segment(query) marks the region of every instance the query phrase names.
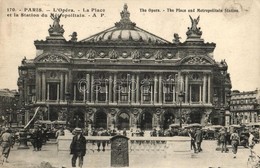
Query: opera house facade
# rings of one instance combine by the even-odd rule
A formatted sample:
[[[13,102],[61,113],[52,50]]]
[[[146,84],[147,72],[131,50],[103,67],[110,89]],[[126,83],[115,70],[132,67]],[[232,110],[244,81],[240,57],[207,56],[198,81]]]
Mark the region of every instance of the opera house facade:
[[[112,27],[82,40],[77,40],[77,33],[73,32],[69,41],[63,37],[64,29],[60,23],[62,19],[61,15],[51,15],[53,22],[49,29],[49,36],[44,40],[34,42],[37,52],[34,59],[23,59],[19,71],[18,87],[25,110],[24,111],[24,119],[26,123],[32,118],[37,107],[48,107],[40,113],[39,119],[55,121],[66,121],[70,127],[86,127],[105,128],[130,129],[136,127],[146,130],[150,130],[156,127],[167,129],[170,124],[180,124],[199,123],[203,125],[214,124],[225,125],[225,112],[228,108],[230,96],[231,82],[227,70],[228,66],[224,60],[218,62],[214,60],[213,55],[216,43],[205,43],[201,36],[203,31],[198,27],[199,17],[195,19],[191,18],[191,25],[187,31],[187,38],[184,42],[180,42],[178,34],[174,34],[174,38],[172,42],[166,40],[144,30],[131,21],[127,5],[125,5],[121,13],[121,20]]]

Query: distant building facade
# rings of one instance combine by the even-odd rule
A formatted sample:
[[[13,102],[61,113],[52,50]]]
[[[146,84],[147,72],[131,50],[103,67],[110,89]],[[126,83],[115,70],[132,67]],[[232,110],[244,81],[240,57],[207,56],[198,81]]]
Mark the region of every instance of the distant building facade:
[[[15,123],[17,122],[16,117],[16,111],[17,103],[15,99],[16,90],[2,89],[0,89],[0,125],[5,126],[10,126],[10,124]]]
[[[260,106],[259,108],[260,102],[260,90],[258,89],[254,90],[256,91],[239,92],[241,91],[232,91],[231,98],[230,106],[231,118],[231,123],[234,124],[247,124],[251,123],[260,122]]]
[[[202,32],[197,26],[199,19],[191,19],[192,26],[188,28],[186,41],[182,43],[178,34],[174,34],[174,41],[170,42],[138,27],[130,19],[130,14],[126,5],[121,13],[121,20],[113,27],[77,42],[77,32],[72,33],[69,42],[63,37],[64,29],[59,23],[61,15],[52,15],[53,24],[49,29],[49,36],[44,40],[34,42],[37,50],[36,58],[29,60],[25,58],[19,68],[19,77],[18,81],[19,91],[27,107],[26,112],[26,122],[31,118],[36,107],[41,106],[47,106],[49,111],[41,114],[43,119],[54,120],[66,120],[71,127],[84,127],[91,126],[97,128],[101,127],[106,128],[129,129],[135,127],[147,130],[157,127],[168,128],[170,124],[175,123],[187,124],[191,123],[212,124],[224,124],[225,115],[221,111],[227,109],[231,86],[230,76],[227,72],[228,67],[225,61],[217,62],[213,59],[214,43],[206,43],[201,38]]]

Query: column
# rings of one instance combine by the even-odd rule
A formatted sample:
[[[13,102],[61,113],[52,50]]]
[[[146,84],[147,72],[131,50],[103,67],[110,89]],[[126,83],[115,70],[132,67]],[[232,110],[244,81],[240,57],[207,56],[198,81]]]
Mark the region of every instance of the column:
[[[130,77],[129,79],[129,75],[127,75],[127,80],[128,86],[127,84],[128,89],[127,87],[128,95],[128,102],[130,105],[131,98],[130,100],[131,96],[131,84],[130,86],[131,81],[129,84]]]
[[[94,102],[94,86],[95,88],[94,83],[94,75],[95,74],[91,73],[91,102]]]
[[[108,90],[109,94],[108,92],[109,96],[109,103],[112,103],[112,98],[113,94],[112,96],[113,92],[112,91],[113,87],[113,83],[112,74],[109,74],[109,92]]]
[[[203,79],[203,103],[206,103],[206,74],[204,74]]]
[[[135,74],[132,74],[131,85],[131,91],[132,95],[131,96],[131,103],[135,103],[135,91],[136,93],[135,85],[136,87],[135,78]]]
[[[95,97],[95,101],[93,102],[98,102],[98,97],[99,89],[97,84],[95,90],[96,88],[95,92],[96,91]]]
[[[85,104],[86,100],[86,85],[83,85],[83,101]]]
[[[159,96],[158,94],[159,98],[159,104],[162,104],[162,74],[159,74],[159,90],[158,88],[159,92],[158,90],[159,94]]]
[[[175,103],[176,102],[175,97],[176,92],[176,88],[177,87],[173,86],[173,103]],[[187,92],[186,94],[188,94]]]
[[[63,72],[61,72],[61,76],[60,79],[61,77],[60,82],[60,100],[62,100],[63,102],[64,98],[63,100],[64,94],[64,79]]]
[[[42,101],[45,101],[46,99],[46,85],[45,72],[42,72]]]
[[[139,72],[136,77],[136,103],[138,103],[139,105],[140,101],[139,99],[140,95],[139,97],[140,91],[139,77],[140,79],[139,74]]]
[[[69,92],[68,91],[68,75],[69,74],[65,73],[65,93]]]
[[[190,90],[189,95],[190,99],[189,97],[190,100],[190,103],[192,103],[192,97],[191,99],[192,92],[192,88],[190,84],[190,87],[189,92]]]
[[[60,99],[60,93],[59,95],[60,89],[59,84],[57,84],[57,101],[61,100]]]
[[[202,89],[201,90],[202,86],[200,85],[199,85],[199,103],[203,102],[202,101],[202,91],[201,93]]]
[[[210,105],[211,99],[211,85],[210,87],[211,83],[210,75],[208,75],[208,102]]]
[[[87,102],[90,102],[90,86],[91,88],[90,79],[90,74],[86,74],[86,78],[87,82],[86,80],[87,88],[86,87],[87,91],[86,89],[87,96]]]
[[[185,104],[188,103],[188,72],[185,76]]]
[[[73,100],[76,101],[76,85],[75,84],[73,85],[74,95],[73,93],[74,97]]]
[[[114,79],[113,84],[114,82],[113,93],[113,103],[116,103],[117,99],[116,101],[117,91],[117,75],[118,74],[114,73]]]
[[[40,101],[41,99],[41,75],[39,71],[37,71],[36,74],[36,87],[35,85],[36,93],[36,101]]]
[[[153,86],[151,84],[151,98],[150,98],[151,100],[151,104],[153,104],[154,100],[153,102]]]
[[[157,100],[157,95],[158,91],[157,93],[158,83],[158,78],[157,74],[155,74],[154,79],[154,103],[155,105],[158,101]]]
[[[47,83],[47,102],[49,100],[49,96],[50,90],[49,83]]]
[[[108,103],[108,98],[109,100],[108,93],[109,95],[108,90],[109,88],[107,87],[109,87],[107,82],[105,83],[106,91],[106,97],[105,102]]]

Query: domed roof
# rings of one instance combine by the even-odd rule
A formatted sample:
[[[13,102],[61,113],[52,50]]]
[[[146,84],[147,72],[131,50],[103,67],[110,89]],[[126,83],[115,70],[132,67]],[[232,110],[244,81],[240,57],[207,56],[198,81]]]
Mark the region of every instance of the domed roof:
[[[124,10],[120,13],[121,15],[121,19],[119,22],[115,23],[115,26],[82,40],[81,41],[81,42],[85,42],[104,43],[102,42],[111,43],[122,43],[129,42],[134,43],[132,42],[141,43],[145,43],[160,44],[171,43],[166,40],[146,31],[138,27],[137,27],[135,23],[131,22],[130,18],[130,14],[127,10],[127,6],[125,3],[124,8]]]

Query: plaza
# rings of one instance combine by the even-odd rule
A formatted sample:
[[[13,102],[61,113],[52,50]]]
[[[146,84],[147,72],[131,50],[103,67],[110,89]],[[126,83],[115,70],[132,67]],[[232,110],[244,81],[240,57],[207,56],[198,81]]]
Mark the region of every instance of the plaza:
[[[142,167],[153,168],[157,167],[164,168],[228,168],[234,167],[239,168],[247,168],[247,160],[250,153],[249,148],[239,147],[237,157],[235,160],[231,151],[231,146],[229,146],[229,153],[221,153],[220,151],[216,151],[217,144],[216,141],[204,140],[202,144],[203,151],[197,154],[193,154],[192,152],[186,153],[168,153],[167,156],[162,152],[151,151],[147,150],[148,151],[133,152],[129,151],[129,167],[137,168]],[[29,150],[17,150],[17,146],[13,147],[10,154],[9,163],[5,163],[2,168],[37,168],[43,162],[48,162],[54,167],[71,167],[71,156],[68,151],[62,151],[58,152],[57,148],[57,144],[53,142],[49,142],[43,147],[42,151],[34,152],[31,146]],[[107,149],[106,151],[102,152],[88,150],[86,155],[84,158],[84,162],[83,167],[89,168],[98,167],[103,168],[110,167],[110,156],[111,150]],[[257,144],[255,147],[256,153],[260,148],[260,144]]]

